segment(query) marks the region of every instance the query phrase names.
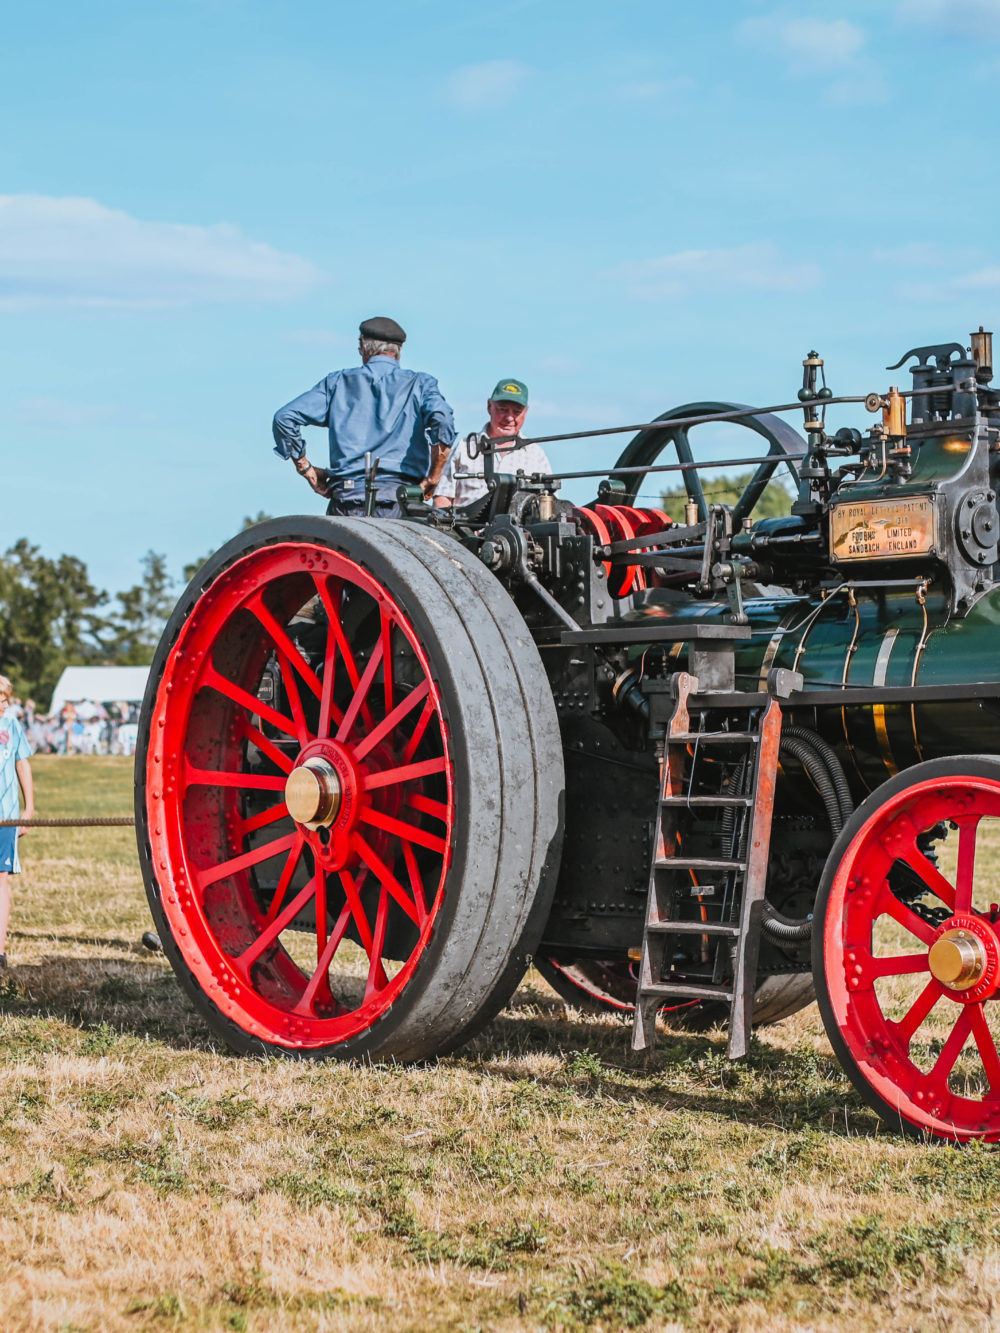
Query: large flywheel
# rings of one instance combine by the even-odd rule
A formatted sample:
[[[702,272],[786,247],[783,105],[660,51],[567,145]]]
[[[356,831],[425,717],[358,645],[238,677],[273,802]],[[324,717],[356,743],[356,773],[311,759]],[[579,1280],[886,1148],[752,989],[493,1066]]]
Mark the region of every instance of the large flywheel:
[[[696,463],[690,440],[691,427],[682,423],[692,417],[735,412],[747,406],[719,400],[684,404],[668,410],[656,419],[658,424],[636,434],[620,455],[609,475],[615,479],[617,469],[650,467],[663,461],[664,452],[671,454],[683,470],[673,474],[665,473],[654,474],[657,484],[672,484],[664,479],[674,476],[683,478],[688,493],[697,503],[700,520],[707,517],[707,500],[702,476]],[[751,413],[747,407],[748,415],[727,424],[744,428],[761,437],[766,444],[767,460],[755,466],[752,476],[732,511],[735,524],[749,516],[779,467],[783,467],[794,484],[799,480],[793,455],[805,453],[806,441],[785,419],[770,413]],[[649,473],[631,472],[618,476],[624,487],[623,504],[632,507],[647,481]],[[718,475],[707,469],[708,477]]]
[[[303,517],[262,523],[228,544],[200,571],[168,625],[153,665],[137,759],[137,827],[147,895],[168,956],[185,988],[218,1034],[238,1050],[423,1059],[455,1047],[499,1010],[518,982],[547,917],[561,845],[562,758],[554,706],[537,650],[507,592],[460,544],[402,523]]]

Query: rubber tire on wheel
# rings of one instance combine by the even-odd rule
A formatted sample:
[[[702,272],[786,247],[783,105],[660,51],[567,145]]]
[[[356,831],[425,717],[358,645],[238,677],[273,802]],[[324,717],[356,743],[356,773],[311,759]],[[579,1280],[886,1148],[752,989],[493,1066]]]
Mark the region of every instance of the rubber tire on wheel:
[[[155,655],[142,712],[136,762],[136,819],[140,860],[154,925],[181,984],[216,1035],[240,1053],[416,1060],[453,1050],[495,1015],[513,992],[539,939],[551,905],[561,850],[564,780],[558,724],[548,681],[533,640],[508,593],[459,542],[405,522],[301,516],[265,522],[236,537],[205,564],[181,598]],[[248,609],[301,602],[301,580],[312,577],[338,589],[351,579],[378,610],[391,663],[400,643],[425,674],[420,685],[429,722],[423,736],[439,733],[443,757],[429,764],[448,782],[448,799],[417,798],[447,824],[450,839],[384,832],[407,824],[368,809],[380,830],[383,869],[400,866],[401,841],[422,837],[440,863],[439,885],[432,881],[418,944],[394,981],[382,966],[373,930],[371,975],[381,975],[392,998],[379,1008],[377,987],[354,1012],[333,1000],[326,1019],[305,987],[316,1012],[299,1021],[292,998],[279,1001],[254,983],[251,963],[238,975],[230,952],[262,938],[261,907],[253,904],[245,838],[226,830],[249,822],[240,811],[190,824],[185,782],[198,782],[221,813],[232,789],[264,783],[277,794],[283,777],[252,779],[242,743],[234,749],[228,736],[251,731],[265,745],[253,722],[267,710],[255,702],[262,661],[280,645],[281,623],[273,641]],[[306,976],[271,937],[268,956],[285,988]],[[201,875],[230,896],[209,923]],[[286,630],[283,670],[305,697],[301,662],[292,665]],[[213,665],[219,653],[247,677],[234,683]],[[307,825],[290,834],[324,855]],[[385,685],[386,717],[394,704],[393,667]],[[359,786],[358,808],[372,801],[366,778]],[[232,643],[248,641],[242,669]],[[223,926],[241,942],[223,948]],[[237,773],[220,772],[236,756]]]
[[[984,934],[996,929],[989,917],[971,907],[975,836],[979,818],[1000,818],[1000,757],[960,756],[919,763],[885,782],[857,808],[836,840],[825,866],[815,905],[813,944],[813,973],[819,1007],[833,1051],[861,1097],[892,1128],[921,1139],[929,1135],[949,1140],[1000,1139],[1000,1062],[993,1039],[987,1041],[990,1093],[979,1100],[955,1093],[946,1085],[960,1047],[943,1073],[922,1070],[910,1059],[910,1044],[933,1007],[944,1001],[944,1019],[955,1019],[951,1032],[960,1036],[959,1023],[967,1012],[972,1025],[976,991],[957,996],[932,978],[925,963],[912,966],[949,922],[935,926],[908,909],[889,889],[887,866],[900,859],[918,862],[918,876],[945,907],[943,916],[957,911],[963,876],[959,870],[955,885],[914,856],[917,834],[941,822],[974,821],[972,854],[967,861],[968,912]],[[915,953],[885,958],[893,967],[871,968],[872,924],[887,911],[887,893],[896,899],[891,913],[917,941]],[[927,987],[900,1021],[885,1015],[872,978],[897,976],[928,970]],[[1000,970],[1000,942],[992,941],[986,989]],[[995,993],[985,1002],[1000,1005]]]

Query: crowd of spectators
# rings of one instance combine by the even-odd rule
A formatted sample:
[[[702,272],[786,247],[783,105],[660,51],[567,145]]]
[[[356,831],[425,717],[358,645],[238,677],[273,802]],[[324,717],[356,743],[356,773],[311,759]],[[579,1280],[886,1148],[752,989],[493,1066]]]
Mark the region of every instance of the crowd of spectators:
[[[57,714],[38,713],[34,700],[14,697],[7,710],[21,720],[34,754],[119,754],[130,755],[134,753],[137,735],[138,705],[122,701],[106,705],[90,700],[67,702]]]

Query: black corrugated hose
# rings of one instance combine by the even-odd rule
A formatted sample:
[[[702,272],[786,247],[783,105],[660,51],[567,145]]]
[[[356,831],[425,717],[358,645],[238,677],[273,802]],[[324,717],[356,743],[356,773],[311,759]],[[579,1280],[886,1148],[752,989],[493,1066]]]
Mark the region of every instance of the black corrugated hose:
[[[853,801],[842,766],[834,749],[815,732],[803,727],[789,727],[782,730],[780,752],[796,759],[803,767],[816,787],[823,801],[835,840],[853,809]],[[762,927],[765,934],[780,944],[802,943],[811,937],[813,921],[812,916],[797,921],[779,916],[772,907],[763,918]]]

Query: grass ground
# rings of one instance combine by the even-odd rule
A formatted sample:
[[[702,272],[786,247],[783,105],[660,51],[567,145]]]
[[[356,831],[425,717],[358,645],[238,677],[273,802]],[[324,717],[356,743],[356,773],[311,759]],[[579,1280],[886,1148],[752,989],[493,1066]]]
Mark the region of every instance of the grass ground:
[[[831,1056],[815,1007],[760,1035],[748,1061],[728,1064],[721,1035],[666,1034],[651,1066],[629,1056],[627,1024],[575,1013],[532,973],[502,1016],[470,1048],[431,1067],[353,1067],[242,1060],[217,1049],[181,995],[166,964],[137,944],[149,924],[129,830],[36,831],[22,846],[26,869],[16,887],[11,976],[0,998],[0,1329],[24,1330],[578,1329],[1000,1329],[1000,1152],[975,1146],[960,1151],[903,1141],[882,1128],[856,1097]],[[36,759],[40,813],[126,813],[131,806],[128,760]]]

